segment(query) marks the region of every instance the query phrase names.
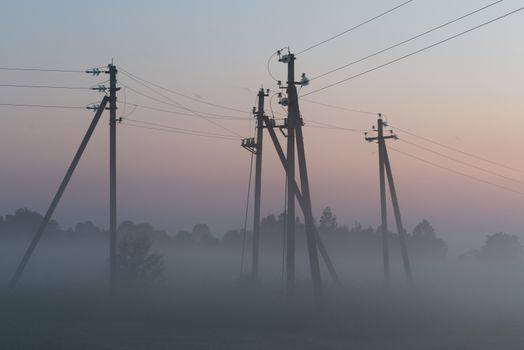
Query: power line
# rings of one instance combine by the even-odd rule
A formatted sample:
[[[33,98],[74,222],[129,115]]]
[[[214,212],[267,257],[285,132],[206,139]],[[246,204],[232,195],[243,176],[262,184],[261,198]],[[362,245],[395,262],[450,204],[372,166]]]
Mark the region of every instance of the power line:
[[[124,122],[120,124],[122,125],[129,126],[137,128],[147,129],[152,130],[165,132],[170,133],[189,135],[209,138],[218,139],[237,142],[238,141],[231,138],[227,138],[221,137],[202,134],[191,133],[187,132],[179,131],[168,129],[153,127],[146,126],[128,123]]]
[[[46,108],[67,109],[86,109],[86,107],[76,106],[56,105],[51,105],[31,104],[25,104],[5,103],[0,103],[0,106],[19,107],[41,108]]]
[[[233,139],[237,140],[237,138],[231,137],[233,136],[204,131],[200,131],[198,130],[181,128],[168,125],[151,122],[140,120],[128,118],[125,118],[124,120],[147,125],[152,126],[173,130],[187,132],[203,134],[210,136],[214,136]]]
[[[0,70],[13,71],[31,71],[46,72],[50,72],[71,73],[85,73],[85,70],[73,70],[55,69],[51,69],[31,68],[9,67],[0,67]]]
[[[388,148],[396,152],[417,160],[430,165],[456,174],[473,180],[511,192],[524,196],[524,192],[521,192],[505,186],[496,184],[476,177],[466,174],[447,167],[436,164],[427,160],[413,155],[399,150],[392,147]]]
[[[484,172],[493,175],[503,178],[507,180],[519,183],[524,184],[524,181],[512,178],[484,168],[471,164],[449,156],[439,152],[417,144],[406,140],[400,139],[400,141],[410,145],[426,151],[455,162]]]
[[[215,107],[233,111],[244,113],[250,113],[250,112],[243,110],[231,107],[218,104],[205,101],[186,95],[174,90],[164,87],[152,82],[145,79],[139,77],[121,68],[119,69],[130,78],[138,82],[145,83],[156,87],[163,90],[191,100],[197,102]]]
[[[313,123],[318,124],[321,126],[310,125],[306,127],[313,128],[319,128],[324,129],[339,130],[360,133],[368,130],[360,129],[358,129],[341,127],[331,124],[310,120],[303,120],[309,123]]]
[[[271,78],[277,82],[278,82],[278,79],[272,74],[270,65],[273,58],[275,56],[282,50],[286,48],[282,48],[281,50],[276,51],[268,58],[266,68],[268,73]],[[287,48],[289,48],[288,46]]]
[[[358,28],[377,19],[402,7],[413,1],[414,0],[409,0],[402,3],[392,8],[363,22],[352,27],[342,32],[328,38],[307,48],[302,50],[295,54],[295,55],[299,55],[330,41],[341,36]]]
[[[193,114],[163,109],[151,106],[144,105],[126,102],[125,101],[125,105],[157,111],[175,115],[196,117]],[[201,114],[205,114],[207,118],[215,119],[232,120],[238,120],[245,121],[248,119],[244,117],[237,117],[219,114],[211,113],[208,112],[196,111]],[[179,108],[181,107],[176,107]]]
[[[487,173],[493,175],[497,176],[504,179],[518,183],[524,184],[524,181],[507,176],[490,170],[473,164],[468,163],[442,153],[403,139],[400,139],[400,141],[405,143],[450,160],[455,162]],[[316,128],[338,130],[354,132],[359,132],[367,131],[362,129],[356,129],[340,127],[335,125],[314,121],[308,120],[308,122],[322,125],[324,126],[307,126],[311,128]],[[468,154],[459,150],[452,149],[461,153]],[[441,144],[435,143],[444,147],[451,148]],[[490,161],[483,158],[478,157],[483,160]],[[425,140],[430,141],[429,138]],[[402,130],[397,128],[395,129]],[[426,139],[421,137],[419,138]]]
[[[212,118],[205,116],[193,110],[188,108],[174,100],[173,100],[166,96],[156,91],[152,88],[148,86],[141,83],[141,84],[150,89],[154,92],[167,99],[176,103],[171,104],[140,92],[127,86],[125,87],[141,95],[160,102],[180,108],[185,110],[189,112],[193,115],[197,117],[201,118],[214,125],[238,137],[243,138],[242,135],[212,120]]]
[[[524,6],[500,16],[464,31],[432,44],[420,49],[375,67],[341,80],[312,91],[305,94],[301,95],[301,97],[307,96],[335,86],[345,82],[356,78],[392,64],[429,49],[461,36],[468,33],[504,18],[523,10]]]
[[[341,66],[319,75],[310,78],[310,81],[323,77],[368,59],[373,57],[409,42],[428,34],[442,28],[461,20],[501,2],[505,0],[499,0],[485,6],[454,19],[443,24],[428,30],[420,34],[414,36],[410,38],[388,47],[356,60],[349,63]]]
[[[389,124],[390,127],[417,138],[428,142],[449,150],[471,157],[491,164],[517,172],[524,174],[524,171],[498,162],[493,161],[489,159],[455,148],[433,140],[426,137],[420,136],[414,133]]]
[[[33,88],[54,89],[60,89],[81,90],[89,90],[92,88],[87,87],[83,87],[63,86],[43,85],[30,85],[10,84],[0,84],[0,87],[19,88]]]
[[[201,118],[218,127],[238,137],[243,138],[240,134],[216,122],[205,116],[200,114],[193,110],[168,97],[149,86],[138,81],[136,81],[140,84],[151,90],[161,96],[175,103],[172,104],[161,100],[143,93],[130,87],[126,85],[122,84],[121,85],[134,92],[138,94],[151,99],[165,104],[174,106],[185,110],[191,113],[196,116]]]
[[[365,111],[361,110],[348,108],[329,104],[319,102],[307,99],[301,98],[301,102],[302,101],[327,107],[351,112],[363,114],[372,115],[376,116],[378,114],[375,112]]]

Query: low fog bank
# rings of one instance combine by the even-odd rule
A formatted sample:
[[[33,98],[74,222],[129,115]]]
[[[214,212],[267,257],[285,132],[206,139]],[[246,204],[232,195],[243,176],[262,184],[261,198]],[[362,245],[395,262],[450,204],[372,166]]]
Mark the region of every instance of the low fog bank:
[[[119,279],[117,288],[112,291],[108,288],[108,233],[86,221],[68,230],[53,222],[39,244],[16,288],[8,292],[7,285],[41,218],[37,213],[23,210],[0,220],[0,282],[3,286],[0,298],[0,349],[171,349],[175,347],[191,349],[406,349],[461,349],[467,347],[478,349],[522,349],[524,345],[524,267],[522,248],[516,236],[500,233],[488,236],[483,246],[475,247],[458,257],[447,257],[447,245],[425,219],[407,236],[414,278],[413,287],[407,285],[400,256],[398,235],[389,233],[392,273],[392,288],[384,288],[381,237],[377,228],[364,228],[357,224],[350,228],[339,225],[333,215],[325,211],[319,221],[319,232],[330,254],[343,286],[338,286],[332,281],[322,260],[321,265],[325,296],[322,312],[314,305],[303,223],[297,222],[296,262],[297,294],[292,302],[286,297],[283,272],[283,216],[267,216],[262,223],[260,258],[260,279],[256,283],[249,278],[251,263],[251,232],[244,236],[241,230],[230,230],[219,239],[205,224],[195,225],[193,230],[169,234],[150,225],[126,221],[119,226],[118,265]]]

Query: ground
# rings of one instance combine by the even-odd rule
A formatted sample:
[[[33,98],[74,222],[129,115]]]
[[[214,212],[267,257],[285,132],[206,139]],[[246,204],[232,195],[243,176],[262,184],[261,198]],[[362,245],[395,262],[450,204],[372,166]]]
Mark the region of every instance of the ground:
[[[382,288],[331,288],[326,291],[324,306],[320,309],[315,306],[305,285],[296,302],[291,305],[279,291],[266,286],[248,286],[233,284],[229,286],[204,286],[200,289],[142,288],[128,288],[111,293],[103,288],[81,288],[77,286],[45,288],[23,286],[2,295],[2,311],[0,317],[0,349],[10,350],[41,349],[123,349],[218,349],[301,349],[359,349],[372,350],[447,349],[508,349],[524,349],[524,307],[504,297],[486,304],[483,297],[456,293],[443,296],[422,288],[404,288],[389,290]]]

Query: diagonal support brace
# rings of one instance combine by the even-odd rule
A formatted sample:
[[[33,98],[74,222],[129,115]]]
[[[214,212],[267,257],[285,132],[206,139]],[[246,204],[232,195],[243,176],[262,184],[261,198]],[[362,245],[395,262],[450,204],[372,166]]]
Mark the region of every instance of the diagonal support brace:
[[[104,97],[76,153],[53,199],[29,246],[26,251],[10,282],[9,288],[12,289],[16,286],[26,266],[34,251],[46,228],[69,182],[93,133],[109,99],[106,95]]]

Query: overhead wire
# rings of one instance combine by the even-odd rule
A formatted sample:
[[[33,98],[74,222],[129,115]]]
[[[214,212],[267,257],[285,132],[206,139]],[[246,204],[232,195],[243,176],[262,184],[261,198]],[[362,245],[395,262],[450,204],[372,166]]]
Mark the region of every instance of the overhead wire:
[[[401,151],[393,147],[389,146],[387,147],[395,152],[396,152],[419,161],[433,166],[456,174],[488,185],[524,196],[524,192],[519,191],[511,188],[478,178],[462,172],[428,161],[427,159],[421,158],[403,151]]]
[[[89,90],[92,89],[88,87],[84,87],[64,86],[44,85],[34,85],[14,84],[0,84],[0,87],[15,88],[31,88],[52,89],[59,89],[80,90]]]
[[[85,73],[85,70],[75,70],[57,69],[53,69],[33,68],[13,67],[0,67],[0,70],[13,71],[28,71],[49,72],[70,73]]]
[[[320,102],[311,100],[309,99],[300,98],[300,100],[306,102],[326,107],[336,109],[352,112],[361,114],[372,115],[376,116],[378,114],[375,112],[367,111],[355,109],[348,108],[334,105]]]
[[[495,176],[511,181],[522,184],[524,184],[524,181],[513,178],[493,171],[484,168],[473,164],[468,163],[453,157],[447,155],[437,151],[431,149],[417,144],[412,142],[401,139],[399,141],[418,148],[430,153],[432,153],[444,158],[468,167],[476,169]]]
[[[400,139],[400,141],[410,145],[421,149],[431,153],[436,154],[442,157],[460,164],[466,166],[470,167],[501,178],[518,183],[524,184],[524,181],[510,177],[476,165],[463,161],[434,150],[428,148],[414,143],[406,140]],[[341,130],[355,132],[361,132],[367,130],[359,129],[352,129],[340,127],[330,124],[325,127],[309,126],[319,128]],[[395,149],[393,150],[401,152],[400,150]],[[487,183],[490,181],[481,180]],[[435,165],[444,168],[448,169],[439,165]],[[314,123],[316,121],[308,121]],[[489,161],[489,160],[481,158],[484,160]],[[508,189],[504,186],[501,186],[506,189]],[[387,147],[393,149],[393,148],[389,146]],[[411,155],[408,156],[417,157],[412,155]],[[321,123],[320,121],[315,123]],[[444,146],[446,145],[438,144]],[[462,153],[459,149],[458,151]],[[461,172],[455,171],[459,173]]]
[[[86,107],[84,106],[78,106],[58,105],[52,105],[32,104],[27,104],[7,103],[0,103],[0,106],[19,107],[41,108],[46,108],[67,109],[86,109]]]
[[[497,4],[505,0],[498,0],[487,5],[466,14],[445,23],[435,27],[395,44],[383,49],[341,66],[333,69],[321,74],[309,78],[310,81],[323,77],[348,67],[361,62],[397,47],[412,41],[430,33],[459,21],[472,15],[484,10]]]
[[[523,170],[500,163],[475,154],[470,153],[454,147],[436,141],[427,137],[421,136],[416,134],[411,131],[388,124],[392,128],[406,134],[419,139],[436,145],[443,148],[465,155],[470,157],[476,159],[510,170],[524,174]]]
[[[165,128],[152,127],[148,126],[140,125],[129,123],[124,121],[120,125],[128,126],[145,129],[159,131],[168,133],[172,133],[179,134],[195,136],[222,140],[238,142],[239,141],[235,139],[209,135],[192,133],[181,131],[173,130]]]
[[[141,104],[126,102],[127,106],[132,106],[134,107],[147,109],[175,115],[195,117],[195,115],[191,113],[187,113],[176,111],[169,110],[155,107]],[[233,120],[245,121],[248,119],[245,117],[237,117],[218,114],[206,112],[198,111],[197,112],[204,115],[208,118],[212,119]],[[173,104],[168,104],[176,107],[178,107]]]
[[[364,75],[385,67],[422,52],[442,44],[456,38],[488,25],[518,12],[524,10],[524,6],[509,12],[464,31],[446,38],[437,42],[392,60],[359,73],[338,81],[317,89],[309,92],[305,94],[301,95],[301,97],[307,96],[327,89]]]
[[[161,96],[167,99],[172,102],[174,106],[178,107],[187,111],[198,117],[199,117],[216,126],[238,137],[243,138],[243,136],[236,132],[230,129],[191,109],[187,107],[157,91],[153,88],[141,82],[137,81],[138,83],[142,85]],[[167,104],[171,104],[161,100],[148,95],[144,94],[139,91],[121,83],[121,85],[126,86],[129,90],[156,101],[161,102]]]
[[[193,97],[165,87],[147,80],[129,72],[125,69],[119,68],[122,72],[130,78],[138,82],[146,83],[160,89],[171,93],[185,98],[196,102],[212,106],[218,108],[244,113],[251,113],[248,111],[244,110],[227,106],[209,102],[199,99]]]
[[[505,179],[511,181],[519,183],[524,183],[524,181],[510,177],[488,169],[463,161],[439,152],[401,138],[400,141],[428,152],[436,154],[440,156],[461,164]],[[446,145],[415,134],[391,125],[388,123],[390,127],[422,140],[435,144],[439,146],[489,163],[511,170],[522,173],[524,173],[524,171],[484,158]],[[305,127],[347,131],[354,132],[364,132],[369,130],[342,127],[332,124],[310,120],[305,120],[306,122],[318,124],[322,126],[308,125]]]
[[[315,128],[328,129],[337,130],[348,131],[352,132],[359,133],[367,131],[367,129],[362,129],[348,128],[342,127],[327,123],[315,121],[313,120],[306,120],[304,119],[305,122],[317,124],[319,125],[306,125],[306,127],[311,128]]]
[[[414,0],[408,0],[392,8],[373,17],[350,28],[328,38],[306,48],[302,50],[295,54],[296,55],[302,54],[328,42],[339,37],[360,27],[364,26],[364,25],[382,17],[412,2]]]
[[[221,137],[233,139],[238,140],[238,138],[228,135],[209,132],[192,129],[188,129],[184,128],[176,127],[169,125],[152,122],[145,121],[137,119],[125,118],[124,120],[148,125],[158,127],[174,130],[187,132],[198,133],[205,135]]]
[[[272,73],[270,68],[271,60],[281,51],[287,48],[289,51],[289,46],[287,46],[277,51],[276,51],[268,58],[266,68],[269,75],[273,80],[277,82],[279,81]]]

